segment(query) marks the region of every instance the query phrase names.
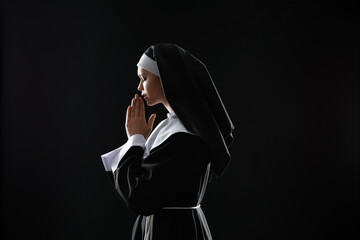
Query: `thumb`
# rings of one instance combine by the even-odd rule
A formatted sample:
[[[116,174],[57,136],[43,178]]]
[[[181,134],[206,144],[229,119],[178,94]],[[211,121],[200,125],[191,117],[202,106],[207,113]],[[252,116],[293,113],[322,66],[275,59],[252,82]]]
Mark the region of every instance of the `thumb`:
[[[148,125],[147,125],[150,132],[152,130],[156,116],[156,114],[152,114],[149,118],[148,123]]]

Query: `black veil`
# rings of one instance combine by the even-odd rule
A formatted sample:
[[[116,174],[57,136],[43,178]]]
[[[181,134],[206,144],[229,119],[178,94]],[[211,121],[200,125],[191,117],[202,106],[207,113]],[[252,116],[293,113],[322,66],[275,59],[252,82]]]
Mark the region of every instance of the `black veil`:
[[[156,61],[159,69],[161,81],[164,89],[165,95],[170,105],[184,125],[188,130],[200,136],[206,144],[210,146],[211,150],[211,173],[216,173],[216,175],[221,176],[231,160],[231,156],[228,149],[233,141],[232,131],[235,129],[229,117],[214,83],[205,65],[199,60],[187,51],[175,44],[161,43],[149,47],[145,52],[146,55]]]

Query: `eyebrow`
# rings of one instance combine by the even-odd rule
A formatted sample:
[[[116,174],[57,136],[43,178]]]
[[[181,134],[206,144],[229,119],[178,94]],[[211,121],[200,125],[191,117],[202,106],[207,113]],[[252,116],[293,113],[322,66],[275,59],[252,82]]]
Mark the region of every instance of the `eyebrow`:
[[[138,74],[138,77],[143,81],[144,81],[144,77],[143,74]]]

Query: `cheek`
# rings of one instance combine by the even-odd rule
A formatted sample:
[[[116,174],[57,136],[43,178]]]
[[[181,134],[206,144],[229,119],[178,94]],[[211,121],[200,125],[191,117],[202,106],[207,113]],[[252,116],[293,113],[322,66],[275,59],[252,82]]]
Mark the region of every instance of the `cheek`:
[[[143,87],[147,94],[149,94],[149,86],[145,81],[143,84]]]
[[[143,87],[148,97],[152,97],[154,95],[152,89],[151,84],[147,83],[149,82],[144,82]]]

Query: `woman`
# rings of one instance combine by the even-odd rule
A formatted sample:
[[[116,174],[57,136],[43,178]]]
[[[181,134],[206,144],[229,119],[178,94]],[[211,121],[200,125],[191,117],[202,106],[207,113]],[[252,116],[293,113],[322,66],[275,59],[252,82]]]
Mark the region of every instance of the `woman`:
[[[138,215],[132,233],[132,240],[152,239],[157,240],[168,239],[212,239],[210,231],[200,205],[204,195],[207,183],[214,173],[219,177],[228,165],[230,158],[228,148],[233,139],[232,132],[234,128],[213,82],[204,64],[184,49],[174,44],[156,44],[148,48],[137,63],[140,80],[138,88],[149,107],[161,103],[168,111],[167,117],[152,131],[156,114],[152,114],[147,123],[145,119],[144,102],[140,96],[136,94],[126,111],[126,131],[129,139],[123,146],[101,156],[105,167],[116,190],[128,208]]]

